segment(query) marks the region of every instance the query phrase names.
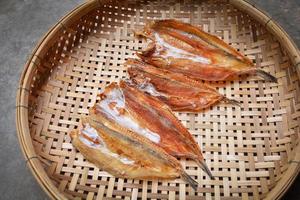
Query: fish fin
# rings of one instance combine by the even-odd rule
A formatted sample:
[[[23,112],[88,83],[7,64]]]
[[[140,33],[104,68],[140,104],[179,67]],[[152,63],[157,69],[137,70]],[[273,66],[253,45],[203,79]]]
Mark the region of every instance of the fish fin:
[[[260,69],[257,69],[256,71],[256,75],[257,75],[263,78],[264,80],[276,83],[278,83],[277,78],[274,76]]]
[[[203,171],[207,173],[207,175],[211,178],[209,179],[215,180],[215,179],[210,170],[204,161],[202,160],[197,159],[196,161],[198,165]]]
[[[150,37],[143,32],[145,31],[140,30],[136,30],[138,31],[134,31],[134,37],[139,38],[147,38]]]
[[[198,185],[198,183],[189,175],[185,172],[183,171],[181,174],[183,180],[184,180],[191,185],[192,188],[196,191],[197,191]]]
[[[156,40],[151,36],[152,35],[148,33],[148,34],[143,30],[137,30],[132,33],[134,33],[134,37],[138,38],[139,39],[150,39],[152,41]]]
[[[195,155],[190,153],[181,153],[175,152],[171,151],[173,152],[169,152],[169,154],[177,158],[186,158],[194,160],[196,160],[199,158]]]
[[[241,103],[238,101],[234,99],[226,98],[228,97],[224,96],[223,97],[221,101],[225,103],[235,105],[241,107]]]
[[[77,137],[78,133],[78,130],[73,130],[69,132],[69,136],[70,136],[72,140],[76,137]]]
[[[140,57],[150,57],[154,54],[156,50],[156,46],[154,42],[151,42],[145,50],[141,51],[136,51],[137,56]]]

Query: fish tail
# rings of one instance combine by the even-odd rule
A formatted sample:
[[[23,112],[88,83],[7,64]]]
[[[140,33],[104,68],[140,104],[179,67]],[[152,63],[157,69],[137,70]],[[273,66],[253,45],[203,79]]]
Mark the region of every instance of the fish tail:
[[[241,103],[238,101],[234,99],[227,98],[226,96],[223,96],[223,99],[221,101],[225,103],[235,105],[241,107]]]
[[[256,71],[256,75],[260,76],[261,77],[265,80],[271,82],[278,83],[277,78],[270,74],[260,69],[257,69]]]
[[[204,160],[197,159],[196,161],[198,165],[203,171],[207,173],[207,175],[211,178],[209,179],[215,180],[215,179],[210,170],[204,161]]]
[[[191,185],[192,188],[196,191],[197,191],[198,185],[198,183],[189,175],[185,172],[183,171],[181,174],[183,180],[184,180]]]

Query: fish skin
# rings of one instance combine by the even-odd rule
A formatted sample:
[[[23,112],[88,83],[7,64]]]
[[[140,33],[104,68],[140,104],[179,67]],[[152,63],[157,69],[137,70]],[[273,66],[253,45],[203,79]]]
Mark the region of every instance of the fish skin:
[[[128,59],[125,65],[129,67],[127,70],[131,80],[139,89],[153,96],[155,96],[168,105],[174,111],[179,111],[198,112],[221,101],[226,101],[228,98],[220,94],[217,90],[210,86],[206,84],[198,82],[183,75],[182,74],[173,72],[159,68],[153,66],[136,59]],[[148,87],[153,87],[157,93],[151,91],[147,91]]]
[[[128,117],[137,123],[139,126],[151,131],[160,136],[160,140],[156,145],[164,149],[169,154],[173,156],[193,159],[198,165],[208,173],[211,178],[213,178],[210,172],[204,162],[203,156],[199,147],[194,138],[175,116],[167,105],[156,98],[146,94],[135,87],[129,82],[121,80],[119,86],[116,83],[110,84],[101,95],[101,99],[90,111],[90,115],[95,114],[106,118],[112,122],[110,123],[115,123],[116,120],[111,117],[101,106],[101,101],[106,101],[110,96],[110,92],[114,91],[117,88],[121,90],[125,100],[125,111],[123,111],[121,115]]]
[[[277,79],[273,76],[255,67],[251,60],[217,37],[209,34],[203,31],[199,28],[186,23],[170,19],[166,20],[162,20],[152,21],[146,24],[143,30],[134,32],[137,37],[143,37],[152,40],[148,47],[143,51],[137,52],[137,56],[146,62],[155,66],[167,69],[175,72],[182,73],[187,76],[196,80],[218,81],[233,80],[238,79],[240,75],[257,75],[268,81],[277,82]],[[198,59],[203,57],[202,61]],[[174,47],[178,52],[174,51]]]

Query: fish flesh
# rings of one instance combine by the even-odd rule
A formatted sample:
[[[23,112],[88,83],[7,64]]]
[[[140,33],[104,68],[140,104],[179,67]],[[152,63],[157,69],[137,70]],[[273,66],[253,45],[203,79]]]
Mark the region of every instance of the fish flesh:
[[[146,24],[142,30],[134,32],[136,36],[150,39],[151,41],[145,50],[137,52],[137,55],[146,62],[158,67],[167,69],[175,72],[179,72],[187,76],[196,80],[219,81],[232,80],[236,79],[241,75],[257,75],[268,81],[277,82],[276,78],[270,74],[260,69],[256,68],[251,60],[217,37],[205,32],[198,27],[193,26],[190,24],[171,19],[162,20],[152,21]]]
[[[181,111],[198,112],[216,103],[221,101],[234,104],[239,105],[239,102],[228,98],[221,94],[214,88],[208,85],[189,78],[179,73],[174,72],[160,68],[157,68],[142,61],[135,59],[128,59],[125,65],[129,67],[127,70],[129,75],[132,82],[138,89],[158,98],[169,106],[174,111]]]
[[[72,143],[82,154],[85,158],[98,167],[117,177],[126,178],[153,179],[174,179],[180,177],[192,186],[196,191],[197,187],[197,182],[190,177],[183,169],[179,161],[165,152],[164,150],[149,142],[142,137],[124,128],[119,127],[116,125],[112,127],[108,126],[105,121],[95,120],[93,117],[90,116],[81,118],[81,124],[79,128],[70,132]]]
[[[193,160],[213,179],[213,176],[205,163],[200,149],[193,137],[175,116],[167,105],[155,97],[148,95],[136,88],[128,81],[121,80],[119,84],[113,83],[106,87],[105,91],[99,95],[101,99],[89,111],[90,116],[99,121],[107,121],[114,125],[117,124],[138,134],[154,144],[162,148],[170,155],[177,157],[189,158]]]

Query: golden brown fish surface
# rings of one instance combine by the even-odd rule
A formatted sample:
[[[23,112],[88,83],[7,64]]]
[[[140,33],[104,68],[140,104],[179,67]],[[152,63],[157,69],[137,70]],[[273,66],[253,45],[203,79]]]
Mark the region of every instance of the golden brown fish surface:
[[[140,135],[163,149],[172,156],[189,158],[195,160],[200,167],[212,178],[212,176],[209,170],[203,160],[203,157],[200,149],[193,137],[174,115],[171,111],[169,107],[158,99],[149,95],[148,95],[136,88],[128,82],[120,81],[120,87],[115,83],[110,84],[100,96],[101,98],[90,111],[90,115],[94,118],[99,118],[99,121],[104,120],[108,121],[112,124],[118,125],[130,130]]]
[[[237,101],[229,99],[222,95],[214,88],[206,84],[198,82],[183,75],[182,74],[159,68],[154,67],[139,60],[135,59],[128,59],[126,64],[129,68],[127,70],[130,78],[137,88],[151,95],[156,97],[168,105],[172,110],[177,111],[183,111],[198,112],[216,103],[221,101],[229,103],[237,104],[239,105]]]
[[[113,129],[105,125],[105,122],[96,120],[91,117],[82,118],[82,124],[77,131],[76,129],[70,133],[73,145],[82,153],[85,158],[100,168],[117,177],[128,178],[150,179],[154,178],[165,179],[174,179],[178,177],[182,177],[186,181],[196,190],[197,188],[197,183],[190,176],[185,173],[180,164],[176,159],[169,155],[162,149],[145,140],[140,136],[125,129],[119,129],[116,125]]]
[[[182,73],[189,77],[197,80],[218,81],[237,79],[239,75],[244,75],[244,74],[260,76],[266,80],[274,82],[278,82],[275,77],[262,70],[255,67],[251,60],[241,54],[236,50],[217,37],[209,34],[203,31],[199,28],[186,23],[170,19],[166,20],[161,20],[153,21],[147,24],[142,31],[137,31],[135,34],[140,37],[145,37],[152,40],[147,49],[136,54],[145,61],[155,66]]]

